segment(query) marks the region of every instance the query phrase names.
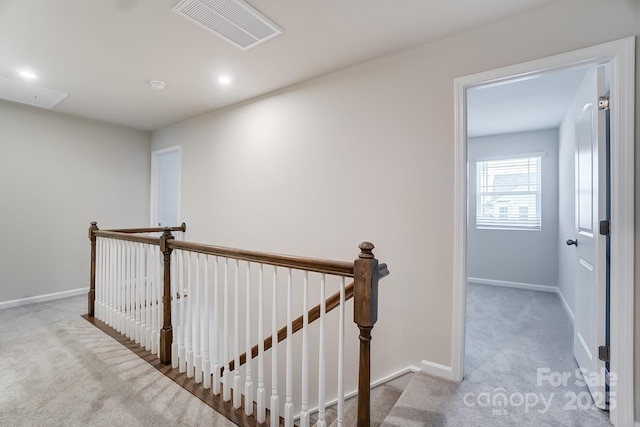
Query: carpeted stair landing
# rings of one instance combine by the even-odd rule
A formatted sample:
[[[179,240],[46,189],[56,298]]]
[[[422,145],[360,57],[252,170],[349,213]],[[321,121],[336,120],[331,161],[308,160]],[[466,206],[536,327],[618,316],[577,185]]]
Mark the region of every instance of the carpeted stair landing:
[[[403,392],[394,387],[387,385],[381,385],[371,390],[371,416],[370,423],[371,427],[377,427],[381,426],[386,416],[393,407]],[[354,397],[346,401],[346,407],[344,417],[343,427],[355,427],[357,423],[357,398]],[[338,427],[336,404],[326,409],[325,416],[326,424],[331,427]],[[316,426],[316,420],[314,420],[312,425]]]

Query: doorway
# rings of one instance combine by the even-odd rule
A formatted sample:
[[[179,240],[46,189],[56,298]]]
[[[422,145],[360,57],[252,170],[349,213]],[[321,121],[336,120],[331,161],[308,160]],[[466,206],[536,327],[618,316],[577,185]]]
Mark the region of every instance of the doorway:
[[[152,152],[151,174],[151,200],[150,221],[151,227],[170,227],[180,225],[180,193],[181,159],[181,150],[180,146],[175,146],[164,149],[158,150]]]
[[[633,187],[634,165],[633,161],[634,121],[634,37],[514,66],[456,79],[455,83],[456,101],[456,153],[455,166],[456,172],[454,221],[454,328],[452,377],[460,382],[464,375],[465,325],[466,318],[467,274],[467,178],[467,89],[483,84],[491,83],[495,84],[514,78],[525,78],[538,73],[581,65],[611,63],[611,71],[611,215],[611,371],[616,373],[617,383],[611,387],[616,397],[616,406],[611,408],[610,418],[613,425],[629,425],[633,423],[633,273],[634,269],[633,258],[634,214],[633,207],[634,191]]]

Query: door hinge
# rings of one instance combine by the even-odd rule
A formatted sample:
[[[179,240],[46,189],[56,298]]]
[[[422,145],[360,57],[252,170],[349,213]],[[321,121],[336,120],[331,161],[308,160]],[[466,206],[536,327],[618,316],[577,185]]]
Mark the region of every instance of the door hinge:
[[[598,102],[598,106],[599,110],[608,110],[610,107],[610,100],[608,95],[604,96],[599,97]]]
[[[600,235],[606,236],[610,235],[610,224],[609,220],[601,220],[599,224],[599,231]]]
[[[599,360],[606,362],[610,362],[610,347],[608,346],[599,346],[598,349],[598,356]]]

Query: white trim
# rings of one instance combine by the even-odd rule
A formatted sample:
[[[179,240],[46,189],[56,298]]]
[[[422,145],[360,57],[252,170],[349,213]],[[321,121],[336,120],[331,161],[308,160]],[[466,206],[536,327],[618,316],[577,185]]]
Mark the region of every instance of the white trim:
[[[421,372],[421,369],[415,366],[411,365],[372,382],[370,388],[372,389],[389,382],[393,380],[409,373],[416,373]],[[357,395],[357,389],[345,394],[345,400],[346,400]],[[339,399],[335,398],[330,400],[325,403],[325,407],[329,407],[336,404]],[[309,410],[309,415],[318,412],[318,408],[317,406]],[[301,415],[299,412],[294,418],[294,420],[299,420]]]
[[[182,163],[182,154],[180,145],[177,145],[152,151],[151,154],[151,166],[150,189],[150,227],[156,227],[158,215],[157,208],[157,199],[158,185],[156,173],[157,167],[158,156],[172,151],[177,151],[179,156],[178,171],[178,193],[177,197],[178,199],[177,216],[178,220],[176,226],[181,225],[181,183],[182,175],[181,171]]]
[[[569,316],[571,320],[572,324],[575,323],[575,317],[571,308],[565,298],[560,288],[557,288],[557,293],[560,298],[565,310]]]
[[[513,288],[536,291],[556,293],[559,289],[557,287],[553,286],[534,284],[515,282],[498,280],[490,279],[484,279],[480,278],[468,277],[467,281],[473,283],[497,286]]]
[[[635,103],[634,99],[635,57],[635,36],[623,39],[558,55],[455,79],[454,84],[455,119],[454,176],[453,306],[452,373],[454,380],[462,381],[464,369],[464,349],[466,306],[466,263],[467,191],[466,172],[467,168],[466,141],[466,89],[482,84],[505,81],[514,77],[521,77],[581,64],[598,63],[611,63],[611,227],[611,371],[617,373],[618,381],[616,391],[617,404],[610,412],[610,420],[616,426],[633,426],[634,418],[633,362],[634,356],[633,325],[634,287],[634,149]]]
[[[452,367],[425,360],[421,360],[421,372],[430,375],[448,380],[454,380]]]
[[[559,297],[565,310],[570,318],[573,325],[575,319],[574,315],[563,294],[559,287],[544,285],[523,283],[480,278],[468,277],[467,283],[472,283],[521,289],[545,292],[556,293]]]
[[[611,166],[611,255],[610,268],[611,276],[610,317],[611,371],[617,373],[618,380],[615,388],[617,404],[611,411],[611,420],[614,425],[621,426],[631,425],[634,421],[634,314],[634,238],[635,234],[634,215],[634,192],[635,102],[635,37],[619,41],[612,61],[611,77],[610,113],[611,121]]]
[[[65,291],[64,291],[36,296],[0,302],[0,310],[32,304],[66,298],[83,294],[88,293],[89,289],[88,287]]]

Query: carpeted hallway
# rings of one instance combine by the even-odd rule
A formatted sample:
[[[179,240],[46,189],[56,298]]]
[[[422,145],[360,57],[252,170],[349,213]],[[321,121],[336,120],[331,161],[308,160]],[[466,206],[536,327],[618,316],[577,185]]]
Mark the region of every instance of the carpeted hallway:
[[[230,422],[128,350],[80,317],[86,310],[86,297],[82,296],[15,308],[0,310],[0,426],[207,426],[234,426]]]
[[[469,284],[468,289],[465,378],[461,385],[417,373],[383,424],[387,427],[434,426],[551,427],[569,426],[582,427],[610,426],[607,413],[592,406],[592,401],[586,387],[576,375],[577,366],[573,356],[573,336],[571,321],[556,294],[476,284]],[[565,374],[567,380],[555,382],[556,374]]]

